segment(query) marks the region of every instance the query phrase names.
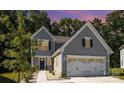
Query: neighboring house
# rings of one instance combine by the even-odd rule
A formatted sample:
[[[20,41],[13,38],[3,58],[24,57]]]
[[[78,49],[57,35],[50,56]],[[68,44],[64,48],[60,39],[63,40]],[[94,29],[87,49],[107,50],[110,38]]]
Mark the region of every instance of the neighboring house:
[[[124,45],[123,45],[119,48],[120,50],[120,67],[123,68],[124,68]]]
[[[68,77],[75,76],[92,76],[109,75],[109,65],[110,59],[109,61],[110,54],[114,53],[113,52],[112,50],[100,35],[96,29],[95,29],[91,23],[87,22],[84,26],[71,37],[59,36],[54,36],[44,27],[43,27],[36,32],[32,37],[33,40],[37,40],[38,42],[42,41],[42,44],[39,49],[38,49],[33,52],[32,61],[32,66],[37,65],[38,65],[39,69],[44,70],[53,70],[55,74],[62,75],[60,76],[64,75]]]

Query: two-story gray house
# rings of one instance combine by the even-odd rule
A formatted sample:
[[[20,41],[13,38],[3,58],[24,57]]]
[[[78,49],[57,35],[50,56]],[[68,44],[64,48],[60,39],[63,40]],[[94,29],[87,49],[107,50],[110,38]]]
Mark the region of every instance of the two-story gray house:
[[[50,70],[54,71],[55,74],[62,76],[62,75],[66,75],[67,77],[76,76],[93,76],[108,75],[109,73],[109,64],[110,60],[109,59],[111,53],[112,55],[113,51],[112,50],[100,35],[90,22],[88,22],[84,24],[84,26],[71,37],[59,36],[55,36],[50,33],[45,27],[43,27],[33,34],[32,38],[33,40],[37,40],[39,42],[39,46],[37,50],[33,51],[32,62],[31,61],[32,66],[36,65],[42,70]]]

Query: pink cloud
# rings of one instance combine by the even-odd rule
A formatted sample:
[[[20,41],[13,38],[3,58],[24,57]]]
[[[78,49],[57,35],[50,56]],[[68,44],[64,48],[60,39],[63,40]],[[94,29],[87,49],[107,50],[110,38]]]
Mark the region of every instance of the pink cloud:
[[[102,16],[94,15],[89,15],[84,13],[79,10],[66,10],[61,12],[72,14],[75,14],[79,16],[78,18],[81,20],[87,21],[91,21],[95,19],[93,18],[98,18],[102,20],[103,24],[106,20],[106,16]]]
[[[94,18],[98,18],[102,20],[102,24],[103,23],[106,21],[106,17],[105,16],[101,16],[89,15],[82,15],[81,17],[80,15],[80,20],[91,21],[95,20],[94,19]]]
[[[66,10],[61,12],[72,14],[77,14],[79,15],[84,14],[80,12],[82,11],[78,10]]]
[[[54,21],[59,22],[61,18],[60,16],[50,16],[51,21],[54,22]]]
[[[84,20],[84,21],[91,21],[94,20],[94,18],[98,18],[101,19],[103,23],[106,21],[106,16],[104,15],[104,16],[98,16],[98,15],[95,15],[93,14],[91,15],[91,14],[86,14],[86,13],[81,12],[81,10],[64,10],[60,12],[62,12],[65,13],[65,16],[67,14],[75,15],[76,17],[74,17],[75,18],[77,17],[77,19]],[[64,17],[64,16],[57,16],[57,15],[53,15],[50,17],[52,22],[55,21],[59,22],[62,17]],[[73,17],[72,18],[73,18]]]

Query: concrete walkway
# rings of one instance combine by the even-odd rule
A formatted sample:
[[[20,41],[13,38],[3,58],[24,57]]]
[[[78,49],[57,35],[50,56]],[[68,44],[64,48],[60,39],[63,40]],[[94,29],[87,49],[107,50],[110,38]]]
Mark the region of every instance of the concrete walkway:
[[[47,82],[47,79],[46,74],[44,70],[40,70],[42,71],[39,71],[38,77],[36,81],[38,83],[43,83]]]

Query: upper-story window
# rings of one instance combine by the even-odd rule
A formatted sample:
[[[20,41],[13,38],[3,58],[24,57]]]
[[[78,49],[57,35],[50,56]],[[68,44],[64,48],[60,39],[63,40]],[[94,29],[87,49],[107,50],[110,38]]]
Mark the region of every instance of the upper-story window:
[[[46,51],[51,50],[51,42],[48,40],[42,39],[38,39],[38,50],[42,50]]]
[[[90,37],[86,37],[82,39],[82,46],[86,48],[90,48],[93,47],[93,41]]]

